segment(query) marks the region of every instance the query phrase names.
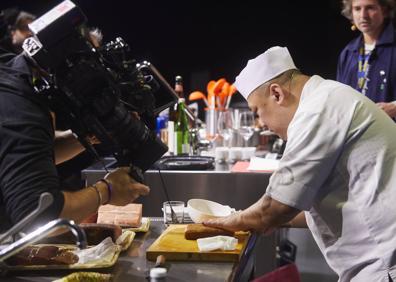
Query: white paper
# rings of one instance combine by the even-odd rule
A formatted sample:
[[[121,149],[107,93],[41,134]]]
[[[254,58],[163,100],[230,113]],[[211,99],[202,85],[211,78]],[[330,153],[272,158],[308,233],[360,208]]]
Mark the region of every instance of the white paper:
[[[79,258],[78,264],[81,264],[94,263],[98,261],[111,261],[114,255],[118,250],[119,246],[113,243],[111,237],[108,237],[105,239],[99,244],[97,246],[85,249],[79,250],[74,251],[74,252]]]
[[[247,169],[247,170],[266,171],[272,171],[276,170],[279,166],[279,160],[269,159],[256,157],[252,157],[250,161],[250,163]]]
[[[213,237],[203,238],[197,239],[197,241],[198,247],[200,252],[207,252],[220,249],[220,250],[231,251],[236,249],[238,243],[238,239],[235,238],[230,236],[215,236]]]

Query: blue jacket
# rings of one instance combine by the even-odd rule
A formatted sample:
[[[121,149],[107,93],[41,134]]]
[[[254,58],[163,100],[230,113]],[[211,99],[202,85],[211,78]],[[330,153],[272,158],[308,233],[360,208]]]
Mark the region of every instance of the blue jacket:
[[[377,42],[369,61],[370,67],[368,73],[367,91],[366,96],[375,102],[387,102],[396,101],[396,37],[394,28],[391,22],[384,27],[385,28]],[[337,80],[351,86],[357,90],[357,79],[358,65],[359,49],[363,42],[363,37],[361,34],[360,36],[351,41],[343,50],[339,57],[337,71]]]

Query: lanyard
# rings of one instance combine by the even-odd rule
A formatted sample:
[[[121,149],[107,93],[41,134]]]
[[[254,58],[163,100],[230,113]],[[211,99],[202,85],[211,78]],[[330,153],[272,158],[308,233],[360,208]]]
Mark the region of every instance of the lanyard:
[[[364,46],[363,46],[359,48],[358,67],[358,73],[357,90],[364,94],[364,96],[367,89],[368,73],[370,65],[369,64],[370,57],[372,52],[367,53],[366,55],[365,52]]]

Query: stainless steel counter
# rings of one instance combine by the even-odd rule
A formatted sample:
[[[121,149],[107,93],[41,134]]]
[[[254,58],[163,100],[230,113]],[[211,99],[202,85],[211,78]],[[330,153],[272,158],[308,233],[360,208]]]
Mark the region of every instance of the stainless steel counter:
[[[159,236],[165,228],[163,222],[154,219],[151,223],[150,231],[146,233],[138,233],[129,249],[121,254],[117,262],[112,268],[100,270],[104,273],[111,273],[114,277],[114,281],[147,281],[146,278],[147,271],[154,266],[154,262],[146,261],[146,250]],[[215,282],[226,281],[233,276],[237,268],[237,264],[232,263],[208,262],[167,262],[168,274],[167,281],[211,281]],[[48,271],[44,272],[20,272],[17,277],[12,273],[5,277],[0,277],[0,280],[12,282],[21,281],[52,281],[60,278],[68,274],[68,272],[62,271]]]
[[[162,215],[161,205],[166,199],[161,177],[166,186],[169,196],[171,200],[177,200],[186,202],[190,199],[195,198],[202,198],[228,205],[236,209],[244,209],[256,202],[265,192],[269,180],[270,174],[266,173],[232,173],[228,164],[216,164],[215,169],[211,170],[189,171],[180,171],[162,170],[159,174],[158,170],[149,170],[145,172],[145,183],[150,187],[151,191],[149,195],[144,197],[140,197],[137,201],[143,204],[143,216],[157,217]],[[276,239],[277,233],[270,236],[260,237],[256,245],[255,266],[255,276],[257,277],[272,270],[276,267]],[[101,166],[97,165],[83,171],[82,176],[88,186],[92,184],[104,176],[105,172]]]
[[[162,204],[166,199],[164,189],[161,180],[161,175],[166,187],[171,200],[187,201],[193,198],[202,198],[228,205],[236,209],[242,209],[246,208],[257,201],[265,192],[269,180],[270,174],[266,173],[231,173],[228,165],[224,165],[216,164],[216,168],[212,170],[189,171],[163,170],[160,172],[157,170],[149,170],[145,172],[145,183],[152,189],[148,196],[139,198],[138,202],[143,203],[143,216],[162,216]],[[87,186],[93,184],[105,175],[105,171],[98,164],[90,168],[83,171],[81,176],[85,179]]]

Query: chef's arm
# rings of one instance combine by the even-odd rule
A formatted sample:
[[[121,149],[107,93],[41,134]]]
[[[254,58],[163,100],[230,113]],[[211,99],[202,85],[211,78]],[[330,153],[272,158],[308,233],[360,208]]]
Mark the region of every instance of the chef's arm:
[[[305,216],[305,212],[300,212],[300,213],[296,215],[293,219],[286,223],[280,226],[280,227],[293,228],[308,228]]]
[[[228,217],[211,220],[204,222],[205,225],[222,228],[235,231],[246,230],[250,230],[264,233],[268,233],[274,229],[287,223],[294,219],[301,211],[277,201],[266,195],[262,196],[255,204],[244,210],[236,213]]]

